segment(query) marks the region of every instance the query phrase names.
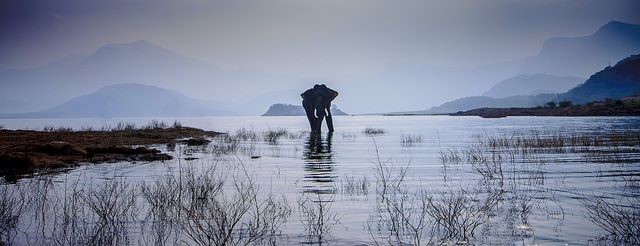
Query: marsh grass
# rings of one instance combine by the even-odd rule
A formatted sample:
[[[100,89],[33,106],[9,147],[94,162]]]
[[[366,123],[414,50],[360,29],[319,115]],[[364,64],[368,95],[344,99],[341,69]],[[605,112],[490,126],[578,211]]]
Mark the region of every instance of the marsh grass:
[[[27,195],[24,189],[16,189],[7,184],[0,186],[0,241],[7,243],[12,243],[15,236],[18,223],[25,212],[28,204],[23,202],[23,201],[27,200]]]
[[[155,120],[151,120],[151,121],[144,125],[140,127],[140,129],[147,130],[160,129],[164,129],[172,127],[176,127],[177,128],[181,127],[181,124],[179,122],[175,121],[173,125],[170,125],[162,121]]]
[[[298,205],[300,220],[304,229],[304,234],[307,238],[308,242],[321,244],[327,240],[334,226],[340,223],[340,218],[336,213],[332,211],[333,195],[327,198],[323,198],[322,194],[302,193],[298,199]]]
[[[143,244],[164,245],[174,245],[178,243],[178,229],[179,213],[177,207],[177,202],[181,199],[182,181],[181,177],[177,178],[173,175],[166,175],[156,179],[149,184],[143,183],[140,188],[141,194],[147,205],[147,212],[141,222],[141,236],[140,240]]]
[[[241,162],[237,163],[213,164],[203,170],[195,170],[193,166],[180,168],[178,173],[171,172],[148,183],[129,182],[121,177],[97,182],[78,179],[69,183],[63,182],[64,189],[55,189],[51,178],[33,179],[27,182],[0,186],[0,238],[3,244],[11,244],[18,235],[21,242],[43,245],[129,245],[136,244],[171,245],[178,244],[201,245],[275,245],[281,233],[280,229],[291,213],[288,203],[284,197],[261,191],[253,176],[248,173]]]
[[[194,169],[184,169],[177,177],[172,175],[166,177],[143,189],[147,201],[152,201],[149,217],[153,219],[154,226],[151,228],[156,241],[166,242],[170,240],[161,232],[177,230],[178,234],[184,236],[181,241],[188,244],[205,245],[241,245],[274,244],[280,232],[280,228],[287,219],[291,212],[284,197],[279,197],[269,193],[262,194],[258,185],[240,162],[240,166],[224,167],[216,165],[196,173]]]
[[[616,202],[600,196],[585,197],[583,203],[586,209],[586,215],[588,219],[607,233],[607,235],[600,239],[608,244],[627,245],[636,245],[640,244],[640,199],[636,198],[629,198]]]
[[[278,200],[273,196],[269,196],[264,200],[258,200],[259,189],[252,180],[247,177],[238,177],[233,174],[231,180],[220,179],[220,175],[212,175],[219,170],[211,169],[204,173],[196,175],[192,173],[188,173],[182,200],[178,201],[178,208],[182,218],[178,223],[181,229],[192,242],[198,245],[242,245],[255,244],[272,238],[280,226],[286,219],[290,212],[285,201]],[[226,182],[230,190],[222,188]]]
[[[459,163],[464,162],[472,165],[477,174],[489,179],[503,178],[503,166],[508,165],[524,164],[545,163],[557,160],[558,155],[576,155],[583,161],[601,163],[635,163],[638,159],[637,149],[640,145],[640,132],[624,132],[610,131],[596,134],[569,132],[559,130],[546,132],[534,131],[527,133],[516,132],[512,133],[483,134],[474,136],[474,141],[461,149],[455,148],[449,148],[440,152],[440,159],[442,163]]]
[[[408,135],[402,134],[400,138],[401,138],[401,145],[404,147],[412,147],[418,144],[423,142],[423,140],[421,135],[407,134]]]
[[[251,157],[254,156],[260,155],[260,150],[257,145],[256,141],[249,138],[248,140],[244,140],[243,136],[239,136],[230,134],[221,134],[213,139],[213,141],[207,146],[206,153],[212,154],[216,156],[231,155],[235,155],[239,154]]]
[[[623,176],[622,178],[623,184],[623,188],[629,190],[633,191],[634,190],[640,190],[640,177],[638,176]]]
[[[263,140],[268,143],[273,145],[277,145],[280,138],[285,137],[288,135],[288,131],[283,128],[279,128],[281,129],[270,129],[264,132],[263,133]]]
[[[119,122],[114,126],[106,125],[101,128],[101,130],[106,131],[131,131],[137,129],[137,127],[135,123],[129,122]]]
[[[486,134],[476,136],[476,142],[481,145],[496,149],[512,149],[515,153],[524,155],[532,153],[560,153],[577,152],[575,153],[589,152],[600,148],[630,146],[640,146],[640,132],[634,131],[619,131],[611,130],[599,133],[571,132],[560,130],[543,132],[534,130],[527,133],[515,132],[510,134],[504,133],[492,134],[484,133]]]
[[[370,136],[380,135],[385,133],[384,129],[378,128],[367,127],[363,132],[365,135]]]
[[[50,176],[31,180],[25,183],[18,184],[13,187],[25,193],[21,200],[15,202],[24,208],[23,213],[28,216],[18,217],[18,225],[22,242],[40,245],[112,245],[131,244],[129,223],[133,220],[136,194],[133,187],[121,180],[113,180],[102,184],[80,189],[77,183],[60,192],[54,191],[54,185]]]
[[[213,140],[208,146],[208,153],[218,156],[223,155],[230,155],[237,154],[240,149],[240,143],[241,145],[240,139],[236,138],[232,135],[226,134],[221,134],[213,139]]]
[[[235,133],[235,137],[244,141],[252,141],[254,142],[258,140],[258,135],[255,130],[251,129],[251,130],[244,128],[240,128],[242,129],[238,129]]]
[[[235,155],[239,154],[254,158],[260,157],[267,150],[271,152],[271,156],[276,157],[280,157],[282,153],[278,145],[280,144],[281,139],[300,139],[307,132],[291,132],[283,128],[281,129],[270,129],[262,132],[258,132],[244,128],[242,128],[233,133],[221,134],[214,138],[208,147],[207,152],[216,156],[231,155]],[[259,145],[261,141],[267,143],[268,146]]]
[[[458,149],[459,148],[452,147],[451,148],[447,148],[447,150],[445,151],[440,150],[440,159],[442,163],[458,163],[462,162],[462,155]]]
[[[440,196],[430,199],[427,205],[428,209],[426,210],[427,214],[435,220],[437,231],[441,242],[450,241],[458,243],[463,242],[468,242],[475,237],[475,232],[477,228],[488,221],[490,212],[497,204],[502,193],[492,193],[483,198],[476,192],[462,188],[455,190],[449,190],[438,195]]]
[[[365,174],[359,177],[355,175],[346,175],[341,177],[338,181],[333,184],[335,185],[334,189],[342,194],[349,195],[355,195],[353,196],[362,195],[368,195],[369,191],[369,187],[371,186],[371,183]]]
[[[43,126],[43,131],[46,132],[73,132],[73,129],[69,127],[65,127],[45,126],[44,128]]]
[[[640,158],[636,149],[640,146],[640,132],[608,130],[603,132],[573,132],[559,130],[555,131],[538,131],[488,134],[475,135],[473,141],[460,149],[450,148],[440,152],[441,163],[462,163],[469,164],[474,172],[482,177],[484,183],[498,182],[497,187],[509,194],[505,199],[511,203],[510,212],[519,214],[510,217],[518,218],[519,223],[511,225],[519,230],[518,235],[530,235],[532,231],[528,224],[528,216],[537,205],[552,220],[564,221],[564,210],[557,200],[544,201],[545,205],[539,205],[543,203],[517,190],[521,185],[530,186],[545,185],[545,173],[539,168],[550,163],[575,162],[600,163],[605,164],[613,163],[617,164],[636,163]],[[639,243],[640,215],[637,199],[631,198],[615,204],[612,200],[596,196],[585,196],[583,203],[587,211],[586,218],[608,233],[602,240],[607,244],[619,244],[634,245]],[[454,205],[462,199],[463,203],[470,204],[459,195],[438,199]],[[635,180],[623,178],[624,185],[633,187]],[[446,232],[445,235],[461,234],[454,230],[452,234]],[[475,210],[487,210],[480,205]],[[443,228],[460,227],[451,225]],[[471,232],[475,226],[470,226]],[[456,238],[466,239],[466,236]]]
[[[449,187],[443,191],[421,187],[411,189],[406,183],[406,175],[410,166],[390,167],[390,160],[383,161],[380,157],[376,147],[376,183],[377,189],[376,193],[377,209],[369,217],[366,227],[375,245],[421,245],[444,244],[465,244],[475,237],[475,230],[489,220],[489,214],[497,205],[503,192],[496,192],[481,196],[479,191],[472,191],[461,187],[457,188]]]
[[[114,179],[101,185],[95,186],[91,188],[86,192],[79,194],[81,201],[86,207],[90,216],[83,216],[85,224],[90,234],[75,238],[82,240],[79,244],[94,245],[126,245],[131,243],[130,233],[128,228],[129,222],[134,221],[136,217],[136,204],[137,188],[121,179]]]
[[[177,120],[170,124],[163,121],[152,120],[147,123],[139,126],[134,123],[121,121],[113,125],[104,125],[98,128],[91,126],[82,126],[78,129],[74,129],[70,127],[58,126],[60,127],[52,126],[45,126],[42,130],[46,132],[73,132],[77,131],[82,132],[91,132],[95,131],[104,132],[115,132],[124,131],[145,130],[170,129],[177,129],[182,128],[182,124]]]

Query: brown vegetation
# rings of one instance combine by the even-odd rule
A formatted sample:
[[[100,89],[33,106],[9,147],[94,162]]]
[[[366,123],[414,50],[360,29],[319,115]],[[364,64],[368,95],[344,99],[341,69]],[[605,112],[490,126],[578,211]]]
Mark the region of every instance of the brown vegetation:
[[[47,168],[64,167],[76,165],[82,162],[97,163],[123,161],[151,161],[172,159],[169,155],[163,154],[158,150],[143,146],[161,144],[174,145],[178,143],[190,145],[203,145],[210,142],[203,137],[212,137],[219,133],[177,125],[169,127],[162,123],[162,126],[137,128],[133,127],[119,127],[99,130],[85,129],[77,132],[67,128],[59,128],[64,130],[58,130],[51,128],[47,131],[23,130],[0,130],[0,171],[4,173],[29,172],[39,168]]]

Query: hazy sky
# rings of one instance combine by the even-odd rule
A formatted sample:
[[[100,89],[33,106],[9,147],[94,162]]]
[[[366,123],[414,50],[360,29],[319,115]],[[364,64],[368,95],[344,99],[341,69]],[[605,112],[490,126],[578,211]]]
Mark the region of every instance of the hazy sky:
[[[141,39],[226,69],[255,69],[279,75],[338,80],[346,80],[353,76],[371,76],[398,64],[424,65],[453,68],[472,67],[518,60],[537,53],[545,39],[555,36],[579,36],[591,34],[599,27],[611,20],[640,23],[640,0],[537,0],[533,1],[507,0],[388,1],[374,0],[279,0],[275,1],[257,0],[211,1],[179,0],[116,0],[104,1],[82,0],[3,0],[0,4],[0,69],[38,66],[72,53],[88,54],[105,43],[123,43]]]
[[[543,0],[529,1],[501,1],[458,0],[436,1],[322,0],[312,1],[296,0],[278,1],[248,0],[221,1],[157,0],[152,1],[132,0],[93,1],[89,0],[3,0],[0,7],[0,68],[34,66],[71,53],[88,53],[105,43],[122,42],[143,39],[219,66],[231,68],[255,68],[275,73],[316,74],[366,73],[391,63],[412,63],[451,66],[487,64],[522,58],[536,53],[544,40],[552,36],[576,36],[589,34],[611,19],[635,23],[640,22],[640,1]]]

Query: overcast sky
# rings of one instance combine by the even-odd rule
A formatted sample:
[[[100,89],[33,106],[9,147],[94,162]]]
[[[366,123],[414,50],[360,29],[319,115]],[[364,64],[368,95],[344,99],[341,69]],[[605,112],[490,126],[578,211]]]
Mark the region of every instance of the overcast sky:
[[[3,0],[0,4],[0,69],[34,67],[70,54],[88,54],[106,43],[124,43],[136,40],[146,40],[177,52],[226,69],[254,69],[280,75],[340,80],[345,80],[353,76],[371,76],[398,64],[404,64],[458,68],[467,68],[518,60],[537,53],[545,39],[556,36],[581,36],[590,34],[611,20],[640,23],[640,0],[537,0],[533,1],[479,0],[414,1],[346,0],[244,0],[222,1],[170,0],[114,0],[104,1],[82,0]]]
[[[536,53],[545,39],[554,36],[577,36],[589,34],[610,20],[640,23],[640,1],[545,0],[527,1],[489,1],[467,0],[428,1],[330,0],[307,1],[301,0],[269,1],[255,0],[214,1],[156,0],[152,1],[132,0],[93,1],[89,0],[3,0],[0,9],[0,68],[25,67],[34,66],[71,53],[88,53],[106,43],[119,43],[143,39],[187,55],[222,67],[235,68],[254,68],[276,73],[310,74],[339,73],[366,73],[391,63],[410,63],[452,66],[487,64],[522,58]]]

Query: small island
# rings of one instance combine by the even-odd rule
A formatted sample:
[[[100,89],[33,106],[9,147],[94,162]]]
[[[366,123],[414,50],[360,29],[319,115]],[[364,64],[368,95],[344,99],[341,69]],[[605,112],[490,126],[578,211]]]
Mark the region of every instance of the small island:
[[[305,116],[305,112],[304,108],[300,105],[284,104],[279,103],[271,105],[267,112],[261,116]],[[348,114],[339,109],[336,105],[332,105],[331,112],[333,116],[343,116]]]

